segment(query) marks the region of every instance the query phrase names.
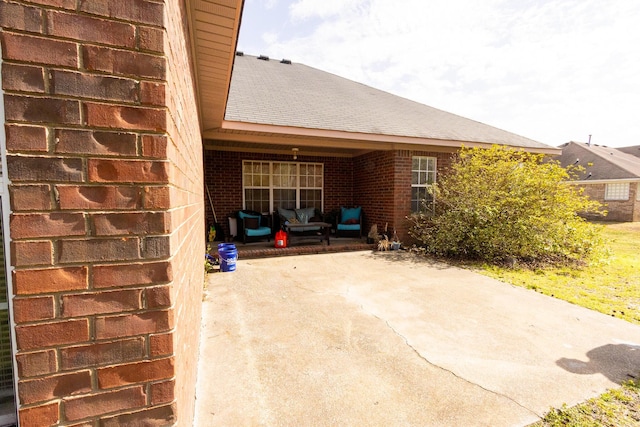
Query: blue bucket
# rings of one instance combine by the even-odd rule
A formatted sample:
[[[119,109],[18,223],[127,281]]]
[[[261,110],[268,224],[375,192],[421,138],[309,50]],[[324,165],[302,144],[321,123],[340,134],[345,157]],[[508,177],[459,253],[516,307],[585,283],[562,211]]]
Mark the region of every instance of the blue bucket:
[[[237,250],[234,244],[222,243],[218,245],[218,252],[220,263],[220,272],[232,272],[236,270],[236,263],[238,255]]]

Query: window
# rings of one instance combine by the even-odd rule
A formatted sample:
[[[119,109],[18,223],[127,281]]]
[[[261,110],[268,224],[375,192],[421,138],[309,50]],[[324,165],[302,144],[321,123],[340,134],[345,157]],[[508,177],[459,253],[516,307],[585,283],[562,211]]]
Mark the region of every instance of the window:
[[[629,183],[613,183],[611,184],[606,184],[605,189],[605,193],[604,200],[629,200],[629,193],[630,187]]]
[[[433,195],[429,193],[429,189],[435,181],[436,177],[436,157],[413,156],[412,161],[412,168],[411,173],[412,183],[411,208],[414,213],[426,209],[431,209],[433,206]]]
[[[323,165],[317,163],[283,162],[243,161],[243,178],[244,208],[260,212],[272,212],[278,208],[292,209],[310,207],[315,207],[322,210],[323,192]]]

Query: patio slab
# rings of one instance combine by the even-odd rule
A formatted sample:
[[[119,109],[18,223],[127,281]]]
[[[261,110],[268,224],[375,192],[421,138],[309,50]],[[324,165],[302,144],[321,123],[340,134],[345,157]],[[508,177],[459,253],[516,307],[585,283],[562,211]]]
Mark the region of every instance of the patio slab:
[[[400,253],[352,252],[239,261],[235,272],[209,275],[204,303],[196,407],[196,426],[325,426],[344,425],[393,426],[405,425],[524,426],[538,420],[551,406],[572,405],[599,394],[640,373],[640,327],[636,325],[468,271]]]

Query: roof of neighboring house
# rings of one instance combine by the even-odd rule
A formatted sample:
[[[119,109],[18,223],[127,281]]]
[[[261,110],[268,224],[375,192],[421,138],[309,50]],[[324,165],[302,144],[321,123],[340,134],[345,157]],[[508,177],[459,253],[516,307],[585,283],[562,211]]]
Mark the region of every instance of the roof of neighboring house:
[[[635,145],[637,146],[631,146],[618,148],[618,150],[628,154],[630,154],[640,158],[640,145]]]
[[[295,128],[345,132],[350,133],[412,138],[429,140],[435,145],[438,141],[453,141],[489,144],[502,144],[519,148],[544,150],[555,153],[556,149],[540,142],[410,100],[298,63],[282,63],[278,60],[259,60],[256,56],[244,55],[235,58],[225,117],[225,122],[251,123]]]
[[[577,179],[582,180],[634,179],[640,178],[640,158],[634,156],[617,149],[609,147],[572,141],[561,146],[562,150],[562,154],[558,159],[563,167],[576,164],[586,169],[578,175]]]

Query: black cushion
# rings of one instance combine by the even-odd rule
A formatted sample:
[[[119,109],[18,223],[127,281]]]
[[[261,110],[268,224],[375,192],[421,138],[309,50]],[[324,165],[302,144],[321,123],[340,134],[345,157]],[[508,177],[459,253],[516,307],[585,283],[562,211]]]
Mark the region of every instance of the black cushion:
[[[250,218],[248,217],[244,219],[244,227],[248,229],[258,229],[260,224],[259,222],[259,218]]]

